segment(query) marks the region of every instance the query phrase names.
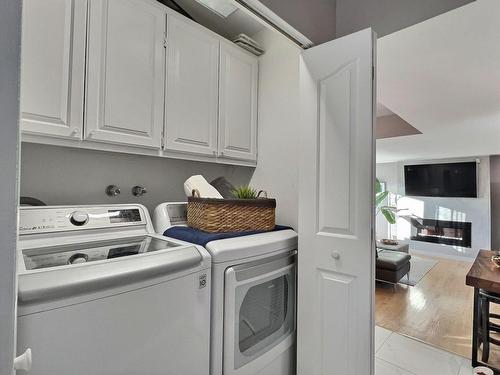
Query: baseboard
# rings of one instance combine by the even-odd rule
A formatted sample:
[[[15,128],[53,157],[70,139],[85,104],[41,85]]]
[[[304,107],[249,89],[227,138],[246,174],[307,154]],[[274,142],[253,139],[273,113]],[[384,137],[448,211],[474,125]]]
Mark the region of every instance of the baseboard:
[[[458,256],[452,255],[433,252],[430,251],[420,250],[410,248],[410,254],[421,255],[437,258],[448,259],[466,262],[472,262],[476,259],[475,258],[462,256]]]

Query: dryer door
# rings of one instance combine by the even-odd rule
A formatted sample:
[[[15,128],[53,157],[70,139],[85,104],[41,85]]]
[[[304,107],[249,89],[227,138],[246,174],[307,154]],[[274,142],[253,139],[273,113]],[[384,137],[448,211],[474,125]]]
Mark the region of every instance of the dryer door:
[[[224,374],[254,374],[261,370],[286,352],[294,343],[296,323],[295,319],[296,293],[296,254],[288,254],[256,262],[228,268],[225,277],[224,338]],[[293,367],[293,355],[288,359],[283,360],[291,362],[284,365]]]

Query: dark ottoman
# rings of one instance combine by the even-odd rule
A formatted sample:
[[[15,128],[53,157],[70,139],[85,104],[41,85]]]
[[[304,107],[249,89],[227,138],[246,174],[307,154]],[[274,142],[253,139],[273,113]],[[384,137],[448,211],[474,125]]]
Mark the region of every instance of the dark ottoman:
[[[393,251],[377,251],[378,255],[376,261],[376,280],[382,281],[396,284],[406,275],[410,272],[410,262],[411,256],[405,253]]]

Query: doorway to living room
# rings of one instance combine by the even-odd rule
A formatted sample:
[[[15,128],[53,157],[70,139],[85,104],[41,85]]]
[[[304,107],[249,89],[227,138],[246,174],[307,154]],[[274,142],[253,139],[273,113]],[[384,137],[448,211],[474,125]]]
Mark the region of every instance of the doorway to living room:
[[[498,231],[494,198],[494,161],[500,152],[500,127],[491,125],[500,121],[500,92],[492,87],[500,83],[500,69],[489,64],[492,58],[500,63],[500,52],[492,55],[493,34],[500,38],[500,26],[490,12],[500,12],[500,2],[477,1],[378,40],[378,94],[376,130],[377,177],[376,218],[376,300],[375,307],[376,335],[376,358],[412,373],[472,374],[474,289],[466,284],[466,277],[480,251],[495,249],[495,235]],[[483,338],[476,340],[478,358],[487,358],[487,366],[500,368],[499,334],[493,329],[482,329]],[[489,315],[481,320],[494,322],[500,303],[489,302]],[[438,357],[449,363],[438,370],[431,366]],[[468,90],[470,82],[476,82],[474,91]],[[486,107],[493,97],[496,103]]]

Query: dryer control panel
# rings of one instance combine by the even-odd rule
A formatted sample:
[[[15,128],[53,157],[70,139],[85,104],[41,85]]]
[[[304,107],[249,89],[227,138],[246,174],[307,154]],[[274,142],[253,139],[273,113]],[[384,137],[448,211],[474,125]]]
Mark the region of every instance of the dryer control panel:
[[[79,230],[118,227],[132,225],[145,225],[147,220],[145,210],[142,206],[128,205],[124,206],[78,206],[68,207],[64,206],[30,207],[20,207],[19,235],[28,234]]]

